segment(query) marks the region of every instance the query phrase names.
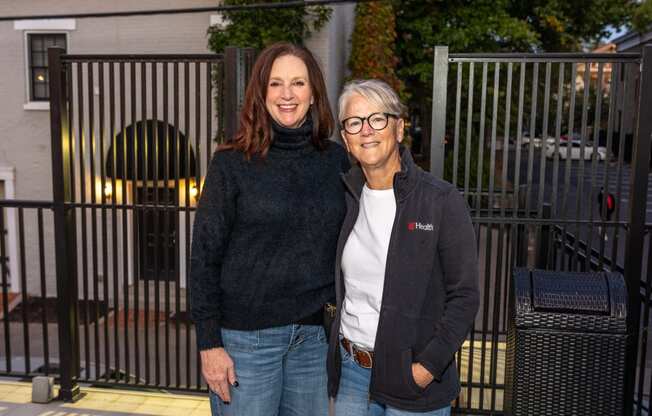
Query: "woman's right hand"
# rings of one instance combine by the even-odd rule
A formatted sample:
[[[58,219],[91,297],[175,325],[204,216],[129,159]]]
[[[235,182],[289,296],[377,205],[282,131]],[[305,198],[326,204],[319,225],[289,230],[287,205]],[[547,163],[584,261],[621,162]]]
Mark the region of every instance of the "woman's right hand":
[[[230,402],[230,385],[237,387],[237,381],[235,371],[234,364],[231,358],[224,348],[211,348],[213,349],[204,350],[200,352],[202,367],[202,374],[210,389],[214,392],[227,404]]]

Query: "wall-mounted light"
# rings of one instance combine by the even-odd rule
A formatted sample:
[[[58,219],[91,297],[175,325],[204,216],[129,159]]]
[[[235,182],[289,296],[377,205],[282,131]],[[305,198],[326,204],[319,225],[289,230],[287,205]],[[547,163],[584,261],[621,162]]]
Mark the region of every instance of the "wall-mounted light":
[[[110,199],[112,195],[112,187],[111,183],[106,183],[104,187],[104,194],[106,198]]]
[[[198,196],[199,192],[196,186],[194,185],[192,185],[190,189],[190,196],[194,198],[196,198]]]

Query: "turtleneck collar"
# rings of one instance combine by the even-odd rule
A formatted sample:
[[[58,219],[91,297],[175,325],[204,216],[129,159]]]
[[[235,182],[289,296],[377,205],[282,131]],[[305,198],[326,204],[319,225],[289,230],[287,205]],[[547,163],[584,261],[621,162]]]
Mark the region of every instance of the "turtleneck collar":
[[[272,119],[273,140],[272,147],[287,150],[295,150],[305,148],[312,145],[312,135],[313,123],[309,113],[303,124],[297,128],[288,128],[280,125]]]

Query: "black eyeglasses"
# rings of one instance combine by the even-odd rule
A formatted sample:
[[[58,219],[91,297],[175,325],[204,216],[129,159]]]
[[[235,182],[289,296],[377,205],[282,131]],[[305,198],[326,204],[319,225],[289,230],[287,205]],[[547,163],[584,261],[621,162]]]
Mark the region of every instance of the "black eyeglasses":
[[[394,114],[382,112],[373,113],[366,117],[350,117],[343,120],[341,122],[345,131],[349,134],[357,134],[362,130],[365,119],[371,128],[377,131],[382,130],[387,127],[388,123],[390,117],[394,118],[398,118],[398,116]]]

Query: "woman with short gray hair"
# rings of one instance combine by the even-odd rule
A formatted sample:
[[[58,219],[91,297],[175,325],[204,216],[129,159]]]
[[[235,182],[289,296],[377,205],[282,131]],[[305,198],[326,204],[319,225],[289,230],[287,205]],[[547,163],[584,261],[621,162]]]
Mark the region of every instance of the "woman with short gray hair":
[[[329,395],[333,399],[337,416],[405,416],[410,415],[441,416],[450,415],[450,403],[458,395],[460,387],[455,362],[455,353],[461,346],[471,326],[479,305],[477,256],[474,231],[465,200],[453,185],[443,181],[420,169],[413,161],[409,151],[402,146],[405,107],[390,86],[380,80],[357,80],[346,84],[339,100],[339,117],[342,137],[348,151],[359,162],[345,175],[347,212],[338,244],[336,262],[336,285],[337,313],[331,328],[328,359]]]

